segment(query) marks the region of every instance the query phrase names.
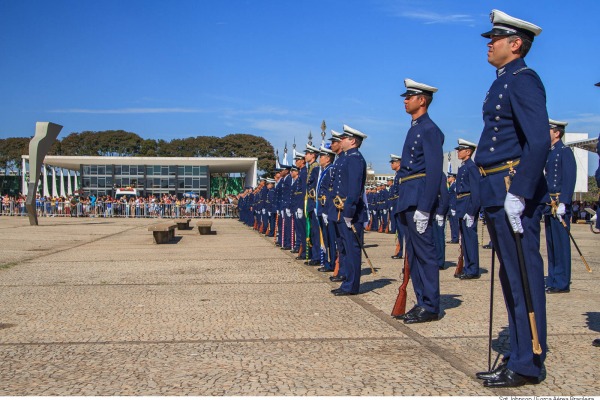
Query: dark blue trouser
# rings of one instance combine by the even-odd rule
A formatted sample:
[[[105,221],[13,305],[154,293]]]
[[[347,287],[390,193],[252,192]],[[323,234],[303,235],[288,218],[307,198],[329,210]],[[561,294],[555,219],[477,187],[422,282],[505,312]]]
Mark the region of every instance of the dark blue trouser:
[[[401,213],[401,221],[406,230],[407,240],[407,250],[406,254],[410,269],[410,274],[415,294],[417,298],[417,305],[430,312],[436,313],[440,313],[440,292],[438,260],[433,237],[432,218],[430,218],[428,225],[424,233],[421,234],[416,231],[416,224],[413,219],[416,208],[412,207]]]
[[[314,210],[307,212],[310,219],[310,239],[312,247],[311,249],[311,253],[309,256],[311,260],[320,262],[321,258],[320,236],[319,229],[319,222]]]
[[[537,326],[538,336],[542,349],[542,355],[534,355],[532,349],[532,337],[517,254],[515,237],[503,207],[499,206],[485,208],[485,216],[491,238],[499,260],[499,276],[508,313],[509,335],[511,348],[509,354],[505,355],[510,357],[507,367],[520,374],[533,377],[539,377],[546,355],[547,347],[546,302],[545,297],[543,261],[540,252],[540,222],[542,214],[542,208],[537,204],[526,203],[526,207],[521,218],[524,231],[522,235],[522,245],[530,290],[533,309]]]
[[[267,212],[267,220],[269,232],[268,237],[274,237],[275,229],[276,216],[275,212],[271,212],[271,213],[270,217]]]
[[[434,219],[432,222],[433,224],[433,235],[437,257],[437,264],[439,269],[444,269],[445,265],[445,227],[446,223],[445,219],[442,226],[438,226],[437,220]]]
[[[448,219],[450,226],[451,235],[451,239],[449,239],[453,242],[458,243],[459,239],[459,229],[458,218],[450,213],[448,215]]]
[[[393,210],[388,209],[388,211],[390,218],[390,232],[392,233],[396,233],[397,231],[397,224],[395,215],[393,212]]]
[[[459,219],[459,223],[460,233],[462,237],[461,243],[464,262],[464,266],[463,273],[470,275],[479,275],[479,251],[477,229],[477,219],[478,215],[476,215],[473,225],[470,228],[466,226],[466,222],[463,218]]]
[[[360,287],[361,265],[361,248],[351,228],[348,228],[342,218],[342,222],[336,222],[336,228],[340,238],[340,269],[344,271],[339,273],[343,275],[347,278],[340,287],[341,290],[353,293],[358,293]],[[362,244],[364,237],[364,230],[363,223],[354,223],[353,225],[357,231],[359,240]]]
[[[283,240],[282,247],[291,247],[291,238],[292,218],[294,218],[294,216],[288,217],[287,213],[284,210],[284,217],[282,223],[282,230],[283,234],[282,238]]]
[[[371,231],[377,231],[379,227],[378,211],[376,210],[371,210],[371,219],[372,217]]]
[[[401,221],[400,213],[395,213],[393,219],[395,222],[397,238],[399,245],[399,250],[397,254],[393,254],[396,256],[403,256],[405,253],[404,249],[405,249],[404,243],[406,234],[405,233],[406,230]]]
[[[337,247],[336,238],[335,224],[328,221],[327,225],[324,224],[322,217],[320,217],[321,226],[323,234],[324,242],[327,250],[324,259],[324,266],[334,271],[335,265]]]
[[[304,215],[300,218],[297,217],[295,212],[292,216],[294,219],[295,239],[295,243],[291,244],[294,249],[298,249],[302,246],[302,251],[297,255],[302,258],[305,258],[306,254],[306,221]]]
[[[567,231],[558,219],[548,215],[544,215],[546,243],[548,258],[548,278],[546,282],[547,286],[562,290],[570,289],[571,271],[571,254],[570,239]],[[563,219],[570,230],[570,215],[566,214]]]

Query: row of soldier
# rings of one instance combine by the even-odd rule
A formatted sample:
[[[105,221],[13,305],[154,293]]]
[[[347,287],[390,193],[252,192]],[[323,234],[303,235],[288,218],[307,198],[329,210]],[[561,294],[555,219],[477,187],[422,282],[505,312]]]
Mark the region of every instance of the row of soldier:
[[[510,347],[497,367],[477,374],[486,387],[511,387],[539,383],[545,379],[544,363],[547,351],[546,293],[567,293],[570,289],[569,213],[576,175],[573,152],[561,142],[567,123],[548,119],[545,89],[538,75],[526,65],[524,59],[542,28],[494,9],[491,14],[492,29],[481,36],[489,38],[487,60],[496,70],[496,76],[482,103],[484,126],[478,144],[460,138],[456,149],[462,164],[455,177],[446,178],[442,171],[444,135],[427,112],[438,88],[409,79],[405,79],[404,107],[412,119],[400,156],[392,155],[390,162],[396,174],[388,193],[381,195],[365,190],[366,164],[359,150],[366,134],[345,125],[342,133],[332,132],[331,145],[317,149],[308,145],[303,160],[297,160],[295,166],[283,166],[274,181],[262,182],[254,197],[261,199],[252,204],[250,191],[242,213],[246,223],[264,229],[284,249],[295,251],[311,265],[322,265],[321,270],[334,271],[332,279],[343,283],[332,291],[337,297],[359,293],[361,254],[364,229],[390,231],[386,224],[393,221],[400,248],[405,236],[405,249],[398,248],[395,258],[404,257],[405,272],[409,269],[417,305],[397,316],[407,324],[437,321],[440,315],[439,268],[443,267],[444,225],[447,217],[459,224],[463,270],[457,277],[468,280],[479,278],[479,258],[477,240],[478,215],[482,212],[491,239],[492,261],[497,254],[500,266],[498,273],[509,318]],[[544,278],[544,266],[540,251],[541,219],[545,224],[548,253],[548,277]],[[456,205],[450,197],[451,192],[456,194]],[[318,153],[321,168],[315,167]],[[494,261],[490,277],[494,279]]]

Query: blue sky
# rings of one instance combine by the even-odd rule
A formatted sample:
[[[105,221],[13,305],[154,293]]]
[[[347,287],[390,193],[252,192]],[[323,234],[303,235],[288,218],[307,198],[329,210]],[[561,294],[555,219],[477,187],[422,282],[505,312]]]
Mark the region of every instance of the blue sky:
[[[540,74],[546,88],[550,118],[569,121],[568,132],[586,132],[593,138],[600,130],[600,89],[592,85],[600,80],[600,56],[597,33],[600,2],[596,0],[566,1],[500,1],[317,0],[286,1],[264,0],[190,0],[168,1],[146,0],[0,0],[0,138],[33,135],[36,121],[50,121],[63,125],[62,138],[72,132],[124,129],[144,137],[167,140],[202,135],[222,136],[232,133],[248,133],[265,137],[282,153],[284,143],[296,142],[302,149],[310,130],[318,143],[322,119],[329,129],[340,130],[345,123],[369,135],[361,151],[378,172],[388,172],[389,153],[400,153],[410,121],[399,95],[404,91],[403,80],[407,77],[439,88],[429,113],[445,134],[445,151],[454,147],[458,136],[477,142],[482,128],[481,105],[496,72],[486,61],[486,40],[479,35],[490,28],[489,13],[494,7],[544,28],[525,61]]]

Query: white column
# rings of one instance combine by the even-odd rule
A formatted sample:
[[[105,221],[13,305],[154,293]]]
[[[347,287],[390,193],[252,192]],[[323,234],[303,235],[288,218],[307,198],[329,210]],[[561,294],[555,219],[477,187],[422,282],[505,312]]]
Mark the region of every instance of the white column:
[[[79,189],[79,188],[77,173],[75,170],[73,174],[74,176],[74,191],[78,191]]]
[[[25,158],[22,158],[22,194],[26,196],[28,193],[28,182],[26,179],[27,170],[26,166],[26,162]]]
[[[64,181],[64,170],[62,167],[60,170],[60,196],[62,197],[66,197]]]
[[[42,165],[43,183],[43,194],[45,197],[49,197],[50,195],[48,188],[47,175],[47,170],[45,165]]]
[[[58,192],[56,182],[56,169],[55,167],[51,167],[52,173],[52,196],[54,197],[58,197]]]
[[[67,170],[67,194],[69,195],[73,195],[72,184],[71,179],[71,175],[70,170]]]

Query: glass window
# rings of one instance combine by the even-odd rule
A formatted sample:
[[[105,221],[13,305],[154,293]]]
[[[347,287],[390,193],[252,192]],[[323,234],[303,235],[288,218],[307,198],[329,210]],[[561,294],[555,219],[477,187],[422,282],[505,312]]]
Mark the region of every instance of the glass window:
[[[178,188],[180,189],[184,189],[185,187],[185,183],[184,179],[178,179]]]
[[[103,188],[106,187],[106,178],[102,177],[99,177],[98,180],[98,186],[99,188]]]
[[[97,187],[98,180],[96,176],[93,176],[90,178],[91,180],[90,186],[93,187]]]
[[[161,171],[161,167],[156,165],[154,166],[153,167],[154,171],[154,175],[160,175]]]
[[[130,185],[130,181],[129,177],[123,177],[122,180],[122,185],[125,186],[125,187]]]
[[[115,178],[114,182],[114,186],[118,188],[118,187],[122,187],[122,182],[121,178]]]
[[[106,171],[105,173],[105,166],[102,165],[101,167],[99,164],[98,169],[98,170],[97,174],[100,175],[105,175]]]
[[[192,175],[192,166],[185,166],[185,175]]]
[[[90,174],[94,175],[98,173],[97,172],[98,166],[96,165],[92,165],[91,164],[90,169],[91,167]]]
[[[137,187],[144,187],[145,180],[142,178],[138,178],[137,181]]]
[[[168,167],[169,171],[169,175],[175,175],[177,171],[177,166],[170,166]]]
[[[129,174],[132,175],[137,175],[137,166],[130,166],[130,170]]]
[[[167,166],[162,166],[161,169],[161,175],[168,175],[169,173],[169,167]]]
[[[115,165],[114,172],[115,175],[121,175],[122,173],[122,169],[120,165]]]
[[[179,176],[183,176],[184,174],[185,168],[182,166],[178,166],[177,168],[178,174]]]
[[[201,188],[200,187],[200,180],[198,179],[193,179],[193,183],[192,187],[195,189]]]
[[[168,178],[168,184],[169,188],[174,188],[175,186],[175,178],[171,177],[172,178]]]
[[[153,187],[156,188],[160,188],[160,178],[153,178]]]
[[[113,178],[109,176],[107,177],[106,178],[106,187],[112,187],[113,185]]]
[[[153,175],[153,166],[147,166],[146,169],[146,175],[151,176]]]
[[[192,186],[192,178],[190,177],[186,177],[185,180],[185,187],[187,188],[191,188]]]
[[[83,184],[84,188],[86,188],[90,187],[90,178],[84,178],[83,180]]]
[[[112,175],[113,171],[113,165],[107,165],[106,168],[106,174],[108,175]]]
[[[193,166],[193,176],[198,176],[200,172],[200,168],[197,166]]]
[[[122,175],[127,175],[129,174],[130,166],[128,165],[123,165],[122,168]]]
[[[161,180],[161,188],[167,189],[168,188],[169,180],[165,178],[164,178],[162,179]]]
[[[84,165],[83,167],[83,171],[84,175],[90,175],[90,166],[88,165]]]

